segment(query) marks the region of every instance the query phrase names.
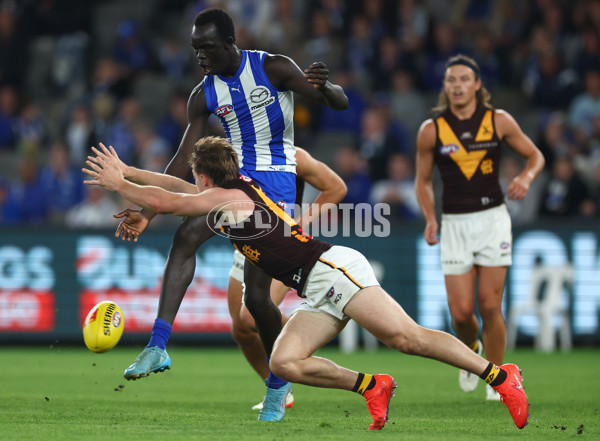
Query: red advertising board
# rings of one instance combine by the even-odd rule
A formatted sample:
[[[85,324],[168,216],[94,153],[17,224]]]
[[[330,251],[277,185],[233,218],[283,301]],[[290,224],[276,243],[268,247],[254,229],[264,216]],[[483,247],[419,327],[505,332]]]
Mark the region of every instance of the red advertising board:
[[[18,290],[0,290],[0,331],[9,332],[49,332],[55,329],[55,297],[53,292],[47,291],[34,291],[27,289],[22,289]]]

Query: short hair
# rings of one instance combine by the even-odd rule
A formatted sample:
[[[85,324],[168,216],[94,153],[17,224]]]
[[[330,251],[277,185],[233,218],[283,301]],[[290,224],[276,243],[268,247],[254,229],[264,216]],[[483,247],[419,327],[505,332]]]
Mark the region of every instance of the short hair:
[[[202,138],[196,142],[194,150],[189,159],[189,163],[196,175],[203,174],[211,178],[216,186],[221,186],[227,181],[239,178],[239,167],[237,155],[230,143],[224,138],[212,136]]]
[[[234,44],[235,42],[235,31],[232,18],[223,10],[216,8],[210,8],[198,13],[193,24],[197,27],[209,24],[214,24],[219,35],[224,40],[228,37],[232,37]]]

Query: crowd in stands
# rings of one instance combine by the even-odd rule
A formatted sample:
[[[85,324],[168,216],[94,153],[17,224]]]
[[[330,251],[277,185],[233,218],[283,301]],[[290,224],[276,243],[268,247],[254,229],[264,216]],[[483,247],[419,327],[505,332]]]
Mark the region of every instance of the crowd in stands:
[[[234,17],[238,47],[287,54],[302,68],[317,60],[328,64],[332,80],[344,87],[351,103],[349,109],[339,112],[298,99],[296,103],[295,128],[296,143],[331,165],[345,180],[349,189],[345,202],[390,203],[393,218],[400,224],[422,219],[414,194],[415,137],[419,126],[438,99],[447,58],[460,52],[472,56],[480,65],[485,86],[492,92],[492,103],[514,115],[546,157],[546,168],[524,203],[509,202],[514,224],[525,224],[544,218],[592,219],[600,217],[600,0],[235,0],[221,1],[199,0],[0,0],[0,225],[46,224],[76,227],[101,227],[117,225],[111,214],[128,205],[99,189],[83,186],[81,169],[91,145],[112,144],[126,163],[161,172],[177,148],[187,123],[187,95],[202,78],[188,42],[194,15],[208,7],[223,7]],[[502,186],[506,186],[522,167],[520,160],[507,152],[501,168]],[[211,131],[219,133],[219,121],[212,121]]]

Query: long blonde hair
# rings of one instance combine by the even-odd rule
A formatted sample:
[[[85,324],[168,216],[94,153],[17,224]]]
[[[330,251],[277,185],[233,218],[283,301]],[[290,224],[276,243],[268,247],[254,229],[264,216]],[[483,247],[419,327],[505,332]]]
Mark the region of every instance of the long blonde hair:
[[[457,64],[461,64],[471,68],[472,69],[476,79],[480,79],[480,70],[478,65],[474,59],[462,54],[457,55],[449,58],[445,66],[444,72],[450,67]],[[442,84],[442,86],[436,106],[431,109],[432,112],[444,112],[449,106],[449,100]],[[491,93],[482,85],[476,93],[476,98],[477,102],[491,108]]]

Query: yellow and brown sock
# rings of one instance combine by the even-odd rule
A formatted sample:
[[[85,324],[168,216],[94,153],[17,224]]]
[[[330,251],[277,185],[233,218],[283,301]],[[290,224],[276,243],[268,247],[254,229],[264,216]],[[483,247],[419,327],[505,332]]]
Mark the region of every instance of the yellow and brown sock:
[[[357,380],[352,390],[354,392],[356,392],[362,395],[366,391],[371,389],[375,386],[376,382],[374,375],[359,373]]]
[[[472,350],[477,353],[477,352],[479,348],[479,342],[477,339],[473,344],[469,345],[469,348]]]
[[[507,372],[495,365],[490,362],[484,371],[479,377],[492,386],[497,386],[503,383],[507,377]]]

